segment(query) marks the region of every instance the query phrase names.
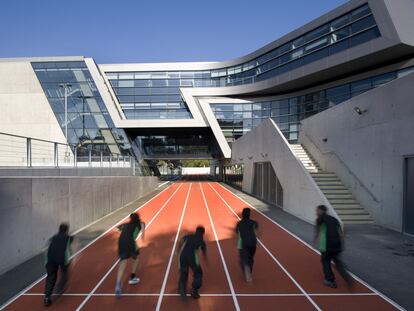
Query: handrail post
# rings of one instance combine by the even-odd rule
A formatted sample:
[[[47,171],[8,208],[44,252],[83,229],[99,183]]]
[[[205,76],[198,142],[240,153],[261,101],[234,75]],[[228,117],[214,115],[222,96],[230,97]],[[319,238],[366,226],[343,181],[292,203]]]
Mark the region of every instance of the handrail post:
[[[89,149],[88,154],[88,161],[89,167],[92,167],[92,151],[93,150]]]
[[[31,138],[26,138],[27,157],[27,167],[32,167],[32,157],[31,142]]]
[[[74,150],[74,166],[76,169],[77,165],[77,148],[75,145]]]
[[[54,166],[57,167],[59,166],[58,159],[58,145],[55,141],[54,146]]]
[[[100,167],[103,167],[103,153],[101,150],[100,155]]]
[[[135,176],[136,175],[135,166],[136,165],[134,160],[133,162],[132,160],[132,164],[133,176]]]
[[[109,158],[109,167],[112,167],[112,153],[110,153]]]

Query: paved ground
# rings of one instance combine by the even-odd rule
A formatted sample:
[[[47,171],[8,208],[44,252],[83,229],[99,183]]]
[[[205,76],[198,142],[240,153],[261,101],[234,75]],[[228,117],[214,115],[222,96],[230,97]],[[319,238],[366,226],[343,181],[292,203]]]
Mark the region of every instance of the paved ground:
[[[403,234],[374,225],[348,225],[345,227],[346,243],[346,250],[344,253],[344,260],[347,264],[350,271],[354,273],[381,292],[395,301],[408,310],[414,310],[414,238]],[[239,191],[226,185],[226,187],[301,238],[307,242],[312,244],[313,234],[313,226],[289,214],[278,208],[269,205],[253,197]]]

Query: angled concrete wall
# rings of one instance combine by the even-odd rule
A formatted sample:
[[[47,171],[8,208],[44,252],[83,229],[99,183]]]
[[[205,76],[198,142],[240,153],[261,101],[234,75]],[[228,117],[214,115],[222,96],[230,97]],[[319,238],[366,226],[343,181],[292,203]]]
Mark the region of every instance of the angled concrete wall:
[[[42,139],[56,142],[67,143],[66,139],[58,123],[39,82],[33,70],[29,60],[22,59],[20,60],[0,60],[0,132]]]
[[[271,162],[274,170],[283,188],[283,209],[292,214],[310,223],[314,223],[315,219],[315,207],[322,204],[327,206],[330,214],[338,218],[332,207],[326,198],[320,190],[307,170],[293,152],[289,144],[284,136],[277,127],[273,120],[268,119],[252,130],[234,142],[232,146],[232,163],[244,163],[243,190],[248,193],[252,193],[253,189],[253,177],[254,163],[259,162]]]
[[[45,246],[48,240],[57,230],[59,223],[66,221],[70,223],[72,232],[145,195],[157,188],[158,181],[157,177],[8,177],[0,177],[0,274],[8,270],[39,253]]]
[[[300,134],[300,141],[314,157],[324,170],[334,171],[351,191],[363,207],[367,209],[378,224],[400,231],[402,230],[403,205],[403,166],[404,156],[414,155],[414,73],[362,94],[303,121]],[[367,111],[359,116],[355,111],[355,106]]]

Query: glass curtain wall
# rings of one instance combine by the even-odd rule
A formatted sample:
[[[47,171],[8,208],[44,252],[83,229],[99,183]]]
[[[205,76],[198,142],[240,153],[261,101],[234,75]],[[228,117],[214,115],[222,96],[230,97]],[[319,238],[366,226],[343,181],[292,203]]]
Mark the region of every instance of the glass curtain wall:
[[[64,97],[65,91],[63,85],[67,83],[67,131],[68,135],[67,139],[70,145],[77,145],[79,151],[84,150],[87,154],[91,149],[99,155],[102,151],[104,155],[115,154],[125,155],[130,153],[131,146],[125,132],[121,129],[115,128],[113,122],[97,89],[93,79],[84,61],[73,61],[71,62],[33,62],[32,66],[40,82],[45,94],[58,121],[65,134],[65,114]]]
[[[262,101],[251,103],[236,103],[210,104],[213,112],[227,140],[230,144],[237,139],[269,117],[273,119],[290,143],[297,143],[300,121],[315,114],[365,92],[398,78],[414,72],[414,67],[409,67],[403,69],[378,75],[365,79],[356,81],[300,96],[268,101]]]

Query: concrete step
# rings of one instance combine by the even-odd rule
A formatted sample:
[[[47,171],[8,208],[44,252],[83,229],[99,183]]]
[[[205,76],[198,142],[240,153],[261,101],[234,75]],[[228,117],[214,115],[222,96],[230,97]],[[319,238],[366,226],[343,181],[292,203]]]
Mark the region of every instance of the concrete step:
[[[349,221],[372,221],[372,218],[368,215],[343,215],[340,217],[344,222]]]
[[[348,189],[321,189],[322,191],[325,195],[330,194],[351,194]]]
[[[354,199],[353,195],[350,193],[346,194],[342,193],[329,193],[324,195],[329,199],[327,200],[334,199]]]
[[[327,200],[333,205],[347,204],[348,205],[358,204],[358,203],[355,199],[351,198],[332,198]]]
[[[339,178],[335,177],[313,177],[313,178],[317,183],[320,182],[341,182],[341,180]]]
[[[336,210],[337,214],[341,217],[343,215],[369,215],[364,209],[360,208],[361,209],[354,209],[340,210]]]
[[[323,181],[315,181],[318,185],[319,186],[343,186],[342,182],[340,181],[325,181],[321,180]]]
[[[375,222],[372,219],[370,220],[352,220],[342,221],[346,224],[372,224]]]
[[[358,203],[356,204],[332,204],[332,207],[336,210],[349,210],[353,209],[357,210],[362,208],[360,204]]]
[[[334,173],[328,172],[322,172],[318,173],[312,174],[313,177],[331,177],[336,176],[334,177],[338,176]]]
[[[345,186],[341,185],[318,185],[319,187],[322,191],[327,190],[348,190]]]

